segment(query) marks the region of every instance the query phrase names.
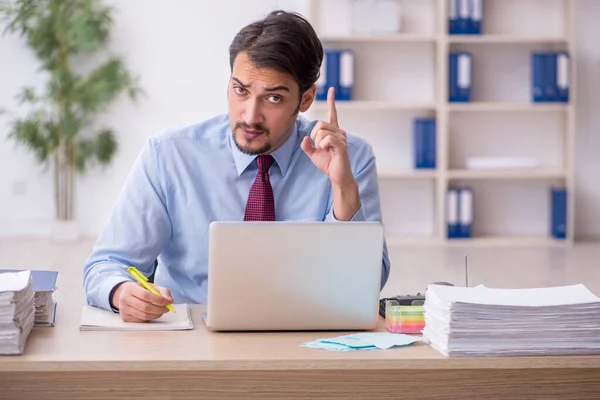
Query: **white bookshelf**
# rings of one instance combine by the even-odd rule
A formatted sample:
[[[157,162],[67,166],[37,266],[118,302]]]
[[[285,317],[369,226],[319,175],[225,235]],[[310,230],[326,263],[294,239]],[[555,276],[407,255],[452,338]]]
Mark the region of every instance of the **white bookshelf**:
[[[308,0],[308,16],[319,35],[325,48],[351,48],[356,54],[354,101],[336,101],[340,126],[363,137],[374,147],[380,179],[381,204],[387,239],[390,245],[436,244],[454,246],[563,246],[573,243],[574,223],[574,200],[573,167],[575,124],[576,57],[570,57],[570,103],[533,103],[530,99],[530,52],[535,51],[566,50],[574,55],[573,0],[484,0],[482,35],[449,35],[447,27],[447,0],[397,0],[403,11],[402,32],[378,35],[353,35],[351,28],[351,0]],[[446,191],[452,184],[472,187],[475,199],[473,237],[469,239],[446,239]],[[464,49],[473,55],[471,103],[449,103],[447,97],[447,77],[449,52]],[[413,169],[412,121],[418,117],[436,117],[437,167],[434,171]],[[550,185],[565,185],[568,191],[567,240],[555,240],[550,235]],[[491,170],[467,169],[466,159],[481,156],[534,157],[539,164],[534,168]],[[325,118],[327,109],[325,102],[317,102],[307,113],[311,118]]]

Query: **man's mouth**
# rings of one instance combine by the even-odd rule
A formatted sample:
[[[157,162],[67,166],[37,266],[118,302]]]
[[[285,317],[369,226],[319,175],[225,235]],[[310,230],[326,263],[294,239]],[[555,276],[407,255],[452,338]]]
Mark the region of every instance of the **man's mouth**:
[[[241,128],[242,133],[245,139],[250,140],[255,138],[264,133],[264,131],[260,130],[251,130],[243,128]]]

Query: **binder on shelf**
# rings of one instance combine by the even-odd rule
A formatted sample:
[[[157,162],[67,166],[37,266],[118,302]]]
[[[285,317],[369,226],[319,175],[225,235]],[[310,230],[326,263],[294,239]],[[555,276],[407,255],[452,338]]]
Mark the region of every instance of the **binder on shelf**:
[[[564,52],[532,52],[531,57],[531,97],[533,102],[562,102],[567,103],[569,100],[569,53]]]
[[[544,81],[544,74],[545,76],[544,67],[545,62],[544,58],[544,54],[539,52],[533,52],[531,55],[531,84],[532,102],[542,102],[546,101]]]
[[[471,16],[469,28],[469,34],[482,34],[483,6],[483,0],[471,0],[471,10],[470,14]]]
[[[470,12],[470,5],[469,7],[470,0],[458,0],[458,10],[457,25],[457,29],[456,34],[468,34],[470,30],[471,21]]]
[[[319,94],[319,86],[317,86],[317,100],[326,100],[327,94],[329,87],[335,87],[335,100],[346,101],[353,100],[355,73],[355,55],[352,49],[326,49],[322,69],[325,73],[324,81],[317,83],[324,83],[323,92]]]
[[[354,71],[355,59],[353,50],[346,49],[340,51],[339,74],[339,88],[336,92],[336,100],[348,101],[353,99],[354,79],[355,78]]]
[[[448,0],[448,34],[458,34],[458,0]]]
[[[567,193],[566,188],[560,187],[552,187],[550,192],[551,196],[550,200],[551,206],[550,205],[551,217],[551,225],[550,229],[552,237],[559,239],[565,239],[567,234]]]
[[[560,102],[569,103],[569,77],[570,73],[569,66],[569,54],[566,52],[559,52],[557,55],[557,78],[556,82],[557,86],[557,100]]]
[[[326,75],[326,94],[330,86],[335,88],[336,97],[339,92],[340,72],[340,51],[336,49],[325,49],[325,55],[326,69],[325,67]]]
[[[449,188],[447,192],[446,206],[447,234],[447,239],[453,239],[458,237],[458,189],[454,188]]]
[[[436,157],[437,153],[436,138],[436,121],[433,117],[426,122],[426,140],[426,162],[427,168],[434,169],[436,168]]]
[[[459,191],[459,197],[458,201],[459,205],[458,220],[458,237],[463,238],[472,238],[473,212],[473,190],[470,188],[461,188]]]
[[[416,118],[413,122],[413,136],[414,164],[416,169],[436,169],[436,128],[435,119],[429,118]]]
[[[545,53],[545,80],[544,82],[545,86],[545,97],[546,101],[550,102],[554,102],[558,100],[557,93],[557,57],[556,53]]]
[[[472,55],[468,52],[451,52],[449,62],[449,86],[448,90],[449,94],[449,102],[470,102],[471,98],[472,64]]]

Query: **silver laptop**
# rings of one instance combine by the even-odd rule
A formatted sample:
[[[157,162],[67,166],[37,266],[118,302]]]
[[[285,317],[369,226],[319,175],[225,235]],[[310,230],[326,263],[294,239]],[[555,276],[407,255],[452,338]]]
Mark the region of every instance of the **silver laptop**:
[[[384,234],[383,225],[377,222],[213,222],[209,229],[208,291],[207,310],[204,319],[208,329],[223,331],[260,330],[366,330],[375,328],[378,320]]]

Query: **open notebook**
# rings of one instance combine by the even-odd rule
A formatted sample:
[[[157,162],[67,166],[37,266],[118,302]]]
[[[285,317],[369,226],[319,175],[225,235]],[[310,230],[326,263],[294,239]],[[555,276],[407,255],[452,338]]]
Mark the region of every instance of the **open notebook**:
[[[116,313],[87,305],[83,306],[80,325],[80,330],[84,331],[91,330],[136,330],[140,331],[177,330],[186,330],[193,329],[193,324],[191,316],[191,312],[188,304],[172,304],[177,313],[168,312],[164,314],[158,319],[144,323],[140,323],[124,322],[118,313]]]

